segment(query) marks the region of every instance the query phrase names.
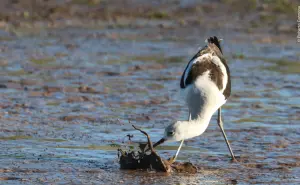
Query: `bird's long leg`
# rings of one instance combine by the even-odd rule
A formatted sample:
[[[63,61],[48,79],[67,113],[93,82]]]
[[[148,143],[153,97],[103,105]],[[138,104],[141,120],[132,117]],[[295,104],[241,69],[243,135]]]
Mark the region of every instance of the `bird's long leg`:
[[[225,133],[222,120],[221,117],[221,106],[218,110],[218,124],[224,137],[226,143],[231,155],[232,159],[232,160],[236,160],[232,150],[229,142]]]
[[[179,146],[175,155],[172,159],[172,163],[176,161],[177,157],[182,146],[184,142],[184,140],[182,140]]]
[[[175,155],[172,159],[172,162],[175,162],[181,148],[184,142],[184,139],[183,139],[180,144]],[[191,118],[191,114],[189,111],[189,115],[188,119],[190,122]]]

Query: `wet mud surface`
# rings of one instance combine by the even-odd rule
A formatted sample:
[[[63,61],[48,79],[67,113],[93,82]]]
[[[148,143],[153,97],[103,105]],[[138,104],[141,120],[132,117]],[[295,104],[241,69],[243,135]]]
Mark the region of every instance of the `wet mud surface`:
[[[300,72],[300,56],[299,47],[296,43],[296,37],[285,34],[249,32],[239,30],[211,28],[203,26],[169,27],[157,25],[156,19],[147,23],[147,27],[114,27],[88,28],[76,27],[30,31],[21,29],[0,31],[0,184],[180,184],[247,184],[251,183],[268,184],[300,184],[300,124]],[[223,49],[231,70],[232,80],[232,95],[223,108],[225,130],[239,162],[233,164],[214,116],[207,130],[202,136],[186,141],[178,158],[179,162],[191,162],[199,168],[197,174],[178,173],[174,174],[158,173],[150,171],[120,170],[116,150],[121,147],[125,149],[136,147],[146,139],[130,126],[134,124],[148,132],[154,142],[161,138],[164,127],[176,120],[186,120],[187,112],[179,87],[179,79],[186,64],[199,47],[204,45],[204,38],[211,35],[218,35],[224,39]],[[157,148],[157,152],[166,159],[174,155],[179,143],[167,143]],[[129,141],[127,134],[134,135]],[[173,21],[166,20],[166,24]]]

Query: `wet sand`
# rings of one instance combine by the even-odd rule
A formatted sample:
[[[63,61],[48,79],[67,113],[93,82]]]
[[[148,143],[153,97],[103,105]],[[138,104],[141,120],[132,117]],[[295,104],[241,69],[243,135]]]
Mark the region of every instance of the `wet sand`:
[[[246,184],[250,183],[267,184],[300,184],[299,142],[300,136],[300,106],[299,92],[300,52],[294,35],[287,31],[271,31],[263,26],[249,29],[234,29],[235,21],[231,27],[226,24],[209,26],[209,21],[198,24],[188,21],[184,24],[174,23],[172,16],[158,15],[137,20],[137,15],[128,16],[124,13],[128,17],[132,18],[134,24],[121,25],[98,17],[94,19],[105,20],[103,25],[86,25],[82,24],[70,26],[62,24],[56,28],[52,24],[51,29],[42,29],[47,20],[39,20],[29,27],[19,26],[25,24],[27,20],[20,20],[18,24],[8,20],[0,31],[0,151],[0,184],[177,184]],[[179,90],[179,80],[184,67],[197,48],[204,45],[204,39],[210,35],[218,35],[224,39],[223,48],[231,69],[232,77],[232,95],[223,110],[225,129],[234,150],[240,163],[231,163],[227,149],[214,117],[207,131],[201,136],[186,142],[179,156],[179,161],[190,161],[199,168],[198,174],[169,174],[139,171],[120,171],[117,159],[117,148],[129,146],[135,147],[135,142],[144,141],[144,136],[134,130],[130,125],[135,124],[149,133],[154,141],[161,137],[164,127],[173,121],[186,119],[187,111]],[[165,159],[174,155],[178,143],[168,143],[157,150]],[[133,134],[133,144],[128,139],[127,134]],[[278,23],[282,19],[278,15]]]

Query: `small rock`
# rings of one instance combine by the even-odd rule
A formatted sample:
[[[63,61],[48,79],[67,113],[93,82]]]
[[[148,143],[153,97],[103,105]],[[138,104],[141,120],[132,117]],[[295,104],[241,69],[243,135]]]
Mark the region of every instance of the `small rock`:
[[[285,24],[281,24],[277,25],[276,31],[277,30],[278,32],[285,33],[290,33],[294,32],[294,28],[295,29],[293,25],[288,24],[284,23]]]
[[[83,97],[79,96],[71,96],[73,97],[69,97],[67,100],[68,103],[78,102],[82,102],[85,101]]]
[[[77,92],[80,90],[76,87],[63,87],[63,91],[66,92]]]
[[[49,93],[58,92],[62,92],[62,88],[60,87],[54,87],[44,86],[44,90]]]
[[[8,87],[4,84],[0,84],[0,88],[6,88]]]
[[[84,93],[97,93],[97,92],[94,88],[86,86],[82,85],[84,86],[81,86],[78,88],[79,92]]]
[[[91,122],[95,122],[96,120],[95,118],[89,117],[85,115],[66,115],[68,116],[63,116],[61,119],[61,120],[66,121],[81,120],[86,120]]]

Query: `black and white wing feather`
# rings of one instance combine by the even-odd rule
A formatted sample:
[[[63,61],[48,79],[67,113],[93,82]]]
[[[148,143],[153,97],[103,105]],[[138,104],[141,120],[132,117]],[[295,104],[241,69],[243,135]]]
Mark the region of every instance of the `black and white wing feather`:
[[[214,36],[207,39],[208,45],[203,48],[190,60],[183,73],[181,78],[180,85],[181,88],[184,89],[188,86],[194,83],[197,78],[209,71],[210,80],[214,82],[214,83],[223,94],[226,100],[230,96],[231,90],[230,72],[226,61],[223,56],[221,46],[218,38]]]

